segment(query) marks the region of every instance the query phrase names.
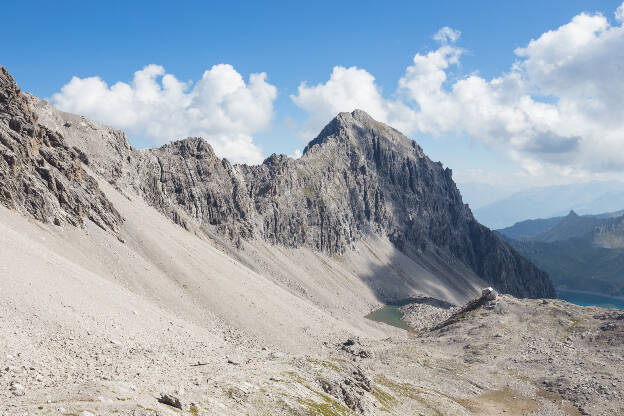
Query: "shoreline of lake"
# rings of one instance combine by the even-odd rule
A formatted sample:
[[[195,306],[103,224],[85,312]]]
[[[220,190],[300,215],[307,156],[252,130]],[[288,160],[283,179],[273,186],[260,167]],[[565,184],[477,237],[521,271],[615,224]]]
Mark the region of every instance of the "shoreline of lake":
[[[590,292],[561,289],[556,289],[559,299],[581,306],[596,306],[604,308],[607,308],[624,310],[624,298],[605,295],[603,294]]]
[[[604,293],[588,291],[580,290],[569,289],[559,288],[555,288],[555,289],[557,293],[562,292],[563,292],[588,295],[599,296],[616,299],[623,301],[624,301],[624,296],[613,296],[604,294]]]

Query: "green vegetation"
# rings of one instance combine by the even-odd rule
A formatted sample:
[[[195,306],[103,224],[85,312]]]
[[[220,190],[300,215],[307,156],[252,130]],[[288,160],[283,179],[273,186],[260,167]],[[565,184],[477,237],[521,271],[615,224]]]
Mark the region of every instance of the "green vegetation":
[[[293,371],[285,371],[280,374],[283,376],[288,376],[292,378],[297,382],[303,384],[306,380],[297,373]]]
[[[335,364],[329,361],[323,361],[310,358],[308,358],[307,361],[314,364],[333,370],[337,372],[343,372],[343,369],[339,367]]]
[[[341,404],[331,397],[327,395],[310,389],[312,391],[322,400],[318,402],[306,399],[298,399],[297,401],[309,412],[313,415],[322,416],[351,416],[355,414],[345,406]]]
[[[378,387],[374,387],[372,393],[373,395],[382,406],[380,410],[390,412],[397,403],[399,401],[395,397],[388,393]]]
[[[375,378],[376,383],[389,389],[399,396],[408,398],[418,402],[432,411],[438,416],[444,416],[441,412],[429,403],[423,395],[428,393],[424,390],[408,383],[399,383],[391,381],[382,375]]]

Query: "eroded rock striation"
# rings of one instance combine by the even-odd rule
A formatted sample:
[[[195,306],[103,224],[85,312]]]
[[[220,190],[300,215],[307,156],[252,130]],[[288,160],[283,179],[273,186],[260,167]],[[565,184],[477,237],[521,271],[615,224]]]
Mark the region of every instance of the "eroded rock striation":
[[[81,150],[69,147],[61,135],[39,124],[25,96],[21,92],[5,68],[0,67],[0,203],[38,220],[59,225],[66,222],[75,226],[84,224],[84,219],[88,218],[103,229],[116,232],[122,222],[122,218],[98,187],[96,180],[84,171],[83,165],[88,163],[88,158]]]

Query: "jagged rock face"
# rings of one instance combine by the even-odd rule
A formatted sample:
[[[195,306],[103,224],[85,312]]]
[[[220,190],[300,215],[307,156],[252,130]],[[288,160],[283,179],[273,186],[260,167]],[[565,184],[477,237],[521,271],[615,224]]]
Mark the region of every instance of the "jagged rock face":
[[[132,171],[137,172],[139,180],[133,184],[149,204],[156,207],[182,226],[188,228],[184,216],[179,215],[180,209],[203,225],[213,226],[220,232],[235,241],[241,238],[250,238],[254,236],[254,229],[250,219],[253,207],[243,180],[229,162],[218,158],[208,143],[198,138],[190,138],[165,145],[160,148],[134,152],[132,159],[134,164]]]
[[[418,256],[425,252],[432,252],[461,261],[481,277],[504,292],[524,297],[554,297],[555,293],[548,276],[523,258],[488,229],[476,222],[467,206],[462,203],[460,194],[452,179],[452,172],[427,158],[419,146],[394,129],[375,121],[362,111],[340,114],[306,148],[302,157],[296,160],[283,156],[272,155],[259,166],[231,165],[228,161],[217,158],[208,144],[196,137],[147,151],[133,158],[141,167],[131,169],[140,174],[139,186],[147,201],[185,226],[177,210],[181,208],[201,224],[213,226],[236,242],[239,238],[262,238],[272,243],[293,247],[305,246],[332,254],[340,253],[368,232],[388,236],[399,249],[409,256]]]
[[[386,236],[405,254],[415,259],[423,259],[423,254],[433,255],[448,262],[460,262],[502,292],[524,297],[555,297],[555,291],[548,277],[490,231],[476,222],[452,180],[452,172],[425,156],[421,148],[399,132],[374,120],[364,112],[341,113],[305,148],[303,156],[298,160],[274,154],[258,166],[234,165],[217,157],[208,143],[198,138],[189,138],[154,149],[132,150],[123,133],[73,115],[62,114],[33,97],[28,97],[48,126],[63,133],[71,145],[85,152],[91,162],[90,169],[122,190],[131,189],[173,221],[188,229],[190,220],[214,235],[226,236],[236,244],[243,239],[259,239],[289,247],[308,247],[331,254],[341,253],[369,233]],[[66,127],[68,118],[74,126]]]
[[[41,221],[58,224],[67,223],[77,226],[84,224],[84,218],[88,218],[104,229],[116,232],[123,219],[100,190],[95,179],[87,174],[83,168],[83,163],[89,163],[86,156],[82,151],[68,147],[63,137],[39,124],[36,116],[32,111],[25,96],[21,92],[6,69],[0,66],[0,203],[8,207],[19,211]]]

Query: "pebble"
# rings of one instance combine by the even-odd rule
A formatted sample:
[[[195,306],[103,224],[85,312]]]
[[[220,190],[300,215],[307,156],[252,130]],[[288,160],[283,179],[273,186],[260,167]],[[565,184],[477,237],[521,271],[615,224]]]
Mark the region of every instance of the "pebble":
[[[24,387],[20,384],[16,382],[11,382],[9,389],[11,392],[12,390],[13,395],[18,396],[22,396],[25,394]]]

